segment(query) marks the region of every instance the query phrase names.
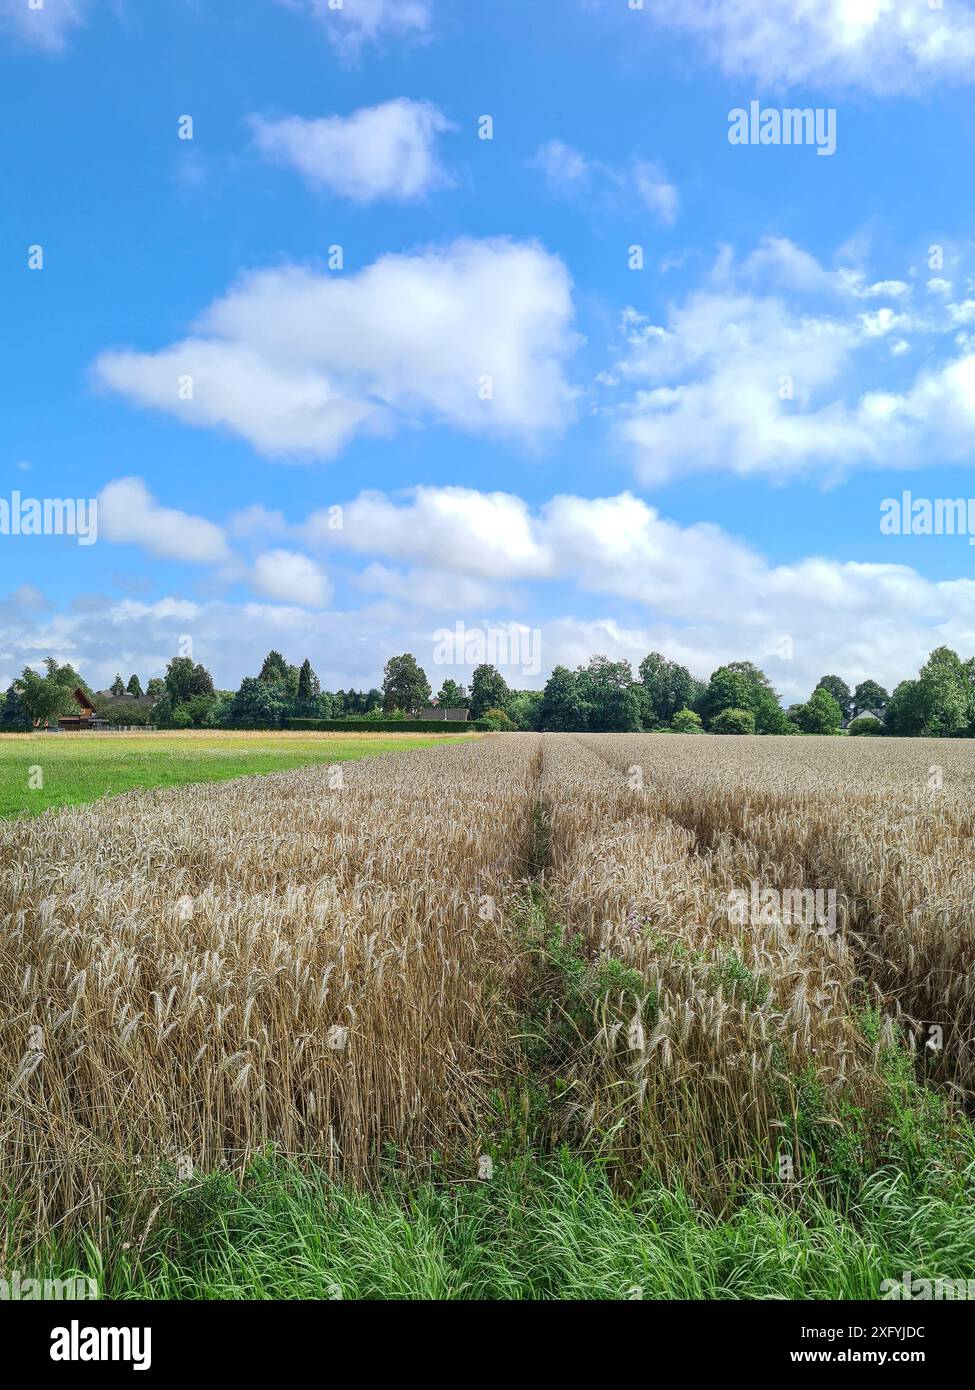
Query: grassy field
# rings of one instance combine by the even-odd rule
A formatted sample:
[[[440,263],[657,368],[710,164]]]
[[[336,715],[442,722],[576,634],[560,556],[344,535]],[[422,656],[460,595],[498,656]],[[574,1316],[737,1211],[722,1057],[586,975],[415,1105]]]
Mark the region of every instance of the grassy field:
[[[324,766],[103,800],[84,810],[0,822],[0,957],[0,1264],[50,1278],[86,1273],[109,1298],[880,1298],[889,1279],[975,1280],[975,1137],[968,1103],[975,1089],[974,749],[967,741],[499,735],[355,762],[337,784]]]
[[[140,788],[172,786],[282,771],[303,765],[343,762],[378,753],[453,741],[457,738],[407,734],[334,733],[189,731],[123,734],[0,735],[0,817],[39,813],[51,807],[88,803],[105,795]]]

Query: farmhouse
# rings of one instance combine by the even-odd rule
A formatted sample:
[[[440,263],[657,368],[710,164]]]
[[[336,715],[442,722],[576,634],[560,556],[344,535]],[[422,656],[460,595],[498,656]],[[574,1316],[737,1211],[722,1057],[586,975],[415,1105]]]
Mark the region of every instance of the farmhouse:
[[[58,716],[58,726],[62,729],[76,731],[99,726],[95,706],[80,687],[76,687],[73,692],[73,696],[78,708],[77,714]]]
[[[856,712],[842,724],[844,729],[848,729],[853,722],[857,719],[871,717],[877,720],[881,725],[885,725],[885,713],[882,709],[872,708],[867,708]]]
[[[100,717],[95,705],[80,687],[76,687],[72,693],[77,706],[77,713],[59,716],[57,726],[67,731],[79,731],[110,728],[113,724],[103,717],[106,710],[127,708],[134,709],[150,709],[154,703],[153,697],[148,695],[134,696],[130,693],[115,694],[110,690],[97,691],[95,697],[103,713]]]

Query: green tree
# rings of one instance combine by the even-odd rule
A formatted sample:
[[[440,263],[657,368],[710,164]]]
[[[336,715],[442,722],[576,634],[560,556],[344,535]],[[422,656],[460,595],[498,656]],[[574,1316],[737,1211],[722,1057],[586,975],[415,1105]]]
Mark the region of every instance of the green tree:
[[[286,704],[280,684],[251,677],[245,677],[227,709],[227,723],[247,728],[279,728],[286,712]]]
[[[642,726],[642,710],[629,661],[611,661],[606,655],[594,655],[585,666],[580,666],[576,673],[580,694],[589,711],[588,726],[592,732],[621,732],[638,731]]]
[[[849,717],[853,711],[853,696],[846,682],[836,675],[826,675],[821,677],[815,689],[824,689],[832,696],[839,706],[843,720]]]
[[[76,688],[80,688],[89,699],[93,699],[93,692],[90,687],[70,664],[59,665],[55,659],[50,657],[45,659],[46,678],[63,687],[71,696]],[[65,707],[70,709],[71,705]]]
[[[309,659],[305,658],[299,670],[296,694],[297,702],[303,706],[309,705],[321,692],[320,683],[317,676],[311,667]]]
[[[184,702],[197,695],[213,693],[214,686],[211,674],[200,664],[195,664],[190,657],[174,657],[168,664],[165,677],[165,685],[174,706]]]
[[[137,674],[131,674],[126,687],[127,691],[135,697],[138,698],[143,695],[143,690],[139,678]]]
[[[670,728],[674,733],[697,734],[703,733],[703,726],[700,716],[689,708],[683,708],[675,712],[670,722]]]
[[[942,646],[933,650],[916,679],[902,682],[895,688],[886,711],[886,726],[889,733],[896,736],[954,737],[970,732],[975,705],[975,691],[972,686],[970,663],[963,663],[952,649]]]
[[[726,665],[718,668],[712,673],[707,686],[701,698],[698,710],[706,726],[710,728],[715,719],[726,709],[749,709],[753,691],[744,674]]]
[[[713,673],[705,690],[696,707],[708,728],[724,709],[746,709],[752,713],[756,732],[763,734],[779,734],[788,732],[788,719],[779,702],[778,695],[765,673],[752,662],[739,661],[720,667]]]
[[[489,708],[505,710],[511,694],[507,683],[494,666],[484,663],[475,667],[472,678],[469,707],[472,719],[481,719]]]
[[[590,717],[590,729],[596,732],[639,732],[642,728],[642,713],[638,695],[633,687],[611,687],[598,692]]]
[[[390,658],[384,667],[383,708],[387,711],[400,709],[407,713],[414,713],[428,704],[431,694],[431,687],[424,672],[412,654],[405,654]]]
[[[729,707],[722,710],[711,722],[710,731],[716,734],[755,734],[755,718],[750,709]]]
[[[281,653],[273,648],[265,657],[258,676],[259,680],[269,683],[285,684],[288,671],[288,664]]]
[[[685,667],[667,659],[659,653],[652,652],[640,662],[639,673],[643,694],[644,719],[647,727],[658,727],[670,723],[677,712],[692,705],[704,688],[701,682],[695,680]]]
[[[58,716],[68,712],[74,705],[71,687],[57,679],[57,664],[52,661],[48,663],[48,674],[43,678],[29,667],[25,667],[19,681],[22,704],[32,725],[42,726],[57,722]]]
[[[125,693],[125,686],[122,680],[120,673],[117,673],[110,687],[111,693],[117,697]]]
[[[557,732],[574,731],[583,731],[587,729],[590,710],[583,696],[577,675],[563,666],[555,666],[544,688],[538,710],[538,726],[540,730]]]
[[[513,692],[507,708],[508,715],[515,723],[519,730],[531,731],[539,729],[539,713],[544,693],[540,690],[524,690]]]
[[[824,735],[838,733],[842,722],[842,711],[838,702],[825,687],[818,685],[806,705],[798,707],[796,721],[802,731],[808,734],[820,734]]]
[[[452,679],[446,677],[437,696],[437,704],[444,708],[469,708],[469,702],[459,684]]]
[[[886,726],[889,733],[899,737],[918,736],[922,731],[924,719],[919,682],[915,680],[905,680],[896,686],[890,698],[886,711]]]
[[[853,695],[853,712],[858,713],[866,709],[878,709],[885,710],[889,702],[890,697],[886,689],[873,680],[868,679],[858,684],[855,688]]]
[[[918,693],[922,717],[922,734],[932,737],[954,737],[966,732],[971,717],[969,680],[965,665],[953,650],[944,645],[934,650],[920,672],[918,680]]]
[[[31,727],[31,720],[23,700],[21,683],[15,681],[8,687],[0,707],[0,729],[9,732],[17,732],[26,730]]]

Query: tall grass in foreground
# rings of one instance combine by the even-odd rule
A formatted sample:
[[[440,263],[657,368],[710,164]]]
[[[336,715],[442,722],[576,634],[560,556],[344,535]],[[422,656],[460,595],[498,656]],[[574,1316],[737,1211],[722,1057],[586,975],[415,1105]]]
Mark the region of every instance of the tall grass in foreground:
[[[810,1189],[797,1207],[757,1195],[726,1220],[695,1208],[685,1195],[648,1183],[626,1199],[614,1193],[601,1169],[563,1154],[544,1164],[528,1159],[498,1164],[490,1182],[383,1189],[381,1195],[365,1195],[332,1185],[324,1174],[268,1157],[253,1162],[241,1183],[226,1174],[180,1185],[165,1198],[140,1251],[76,1241],[46,1247],[35,1271],[40,1277],[81,1273],[98,1279],[103,1297],[122,1299],[560,1299],[877,1299],[884,1279],[899,1279],[905,1269],[920,1277],[970,1278],[975,1267],[975,1210],[970,1203],[975,1167],[958,1175],[954,1192],[929,1193],[892,1170],[879,1171],[864,1184],[855,1208],[841,1213]]]

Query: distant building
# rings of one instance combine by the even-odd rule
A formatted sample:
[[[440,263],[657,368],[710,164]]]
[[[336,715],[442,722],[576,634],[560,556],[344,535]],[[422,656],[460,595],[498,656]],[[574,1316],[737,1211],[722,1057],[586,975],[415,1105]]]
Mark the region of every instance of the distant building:
[[[850,725],[857,719],[867,717],[871,717],[877,720],[881,725],[885,725],[885,711],[878,708],[867,708],[857,712],[844,722],[843,729],[849,729]]]
[[[155,701],[151,695],[144,695],[136,696],[127,691],[117,694],[110,690],[96,691],[96,698],[102,705],[110,707],[118,707],[126,705],[141,708],[151,708]]]
[[[63,729],[74,731],[96,727],[98,722],[95,706],[80,687],[76,687],[73,692],[73,697],[78,707],[77,714],[58,716],[58,726]]]
[[[111,728],[112,724],[98,713],[94,704],[80,687],[76,687],[72,693],[77,706],[77,713],[59,716],[57,726],[67,731],[79,731]],[[155,702],[152,696],[146,695],[135,697],[129,691],[117,696],[110,690],[96,692],[95,698],[103,708],[131,708],[150,709]]]

